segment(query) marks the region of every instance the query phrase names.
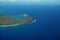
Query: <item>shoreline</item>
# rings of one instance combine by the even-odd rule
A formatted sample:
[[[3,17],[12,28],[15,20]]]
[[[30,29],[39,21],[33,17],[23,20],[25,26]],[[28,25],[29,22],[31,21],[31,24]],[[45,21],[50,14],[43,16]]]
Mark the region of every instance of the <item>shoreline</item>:
[[[0,27],[10,27],[8,26],[12,27],[10,26],[16,26],[21,24],[13,24],[11,25],[0,25]]]
[[[17,24],[7,25],[0,25],[0,27],[8,27],[15,26],[23,24],[24,23],[19,23],[21,24]],[[36,22],[36,21],[36,19],[31,22],[32,23]]]

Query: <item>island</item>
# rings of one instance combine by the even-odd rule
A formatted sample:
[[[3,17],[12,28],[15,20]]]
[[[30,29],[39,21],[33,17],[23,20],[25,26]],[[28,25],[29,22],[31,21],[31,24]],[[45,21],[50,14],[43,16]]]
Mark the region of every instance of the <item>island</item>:
[[[24,14],[22,18],[15,18],[11,16],[3,15],[5,14],[0,14],[0,26],[9,26],[16,25],[25,24],[32,23],[34,20],[34,18],[29,16],[24,16]]]

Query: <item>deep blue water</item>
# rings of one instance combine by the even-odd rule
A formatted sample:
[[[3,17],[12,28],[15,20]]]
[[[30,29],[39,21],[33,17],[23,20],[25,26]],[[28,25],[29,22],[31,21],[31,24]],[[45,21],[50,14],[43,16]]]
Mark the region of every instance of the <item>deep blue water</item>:
[[[5,14],[11,16],[16,16],[21,14],[24,13],[29,14],[27,15],[31,16],[36,19],[36,22],[35,22],[31,24],[25,24],[16,26],[8,27],[1,27],[0,30],[0,40],[60,40],[60,5],[0,5],[0,14]]]

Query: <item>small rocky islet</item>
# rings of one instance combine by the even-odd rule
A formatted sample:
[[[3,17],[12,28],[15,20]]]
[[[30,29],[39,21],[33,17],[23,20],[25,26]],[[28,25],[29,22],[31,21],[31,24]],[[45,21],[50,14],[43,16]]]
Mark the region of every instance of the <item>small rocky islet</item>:
[[[26,24],[30,23],[34,21],[34,18],[33,18],[29,16],[24,15],[26,16],[23,15],[21,15],[25,17],[20,18],[16,18],[9,16],[2,14],[0,14],[0,26],[6,25],[5,26],[17,24]]]

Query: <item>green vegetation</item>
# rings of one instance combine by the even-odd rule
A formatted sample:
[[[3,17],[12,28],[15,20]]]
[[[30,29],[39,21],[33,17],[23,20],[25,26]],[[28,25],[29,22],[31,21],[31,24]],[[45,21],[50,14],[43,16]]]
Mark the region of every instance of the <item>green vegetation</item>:
[[[7,25],[18,24],[24,24],[32,22],[34,19],[31,17],[27,16],[23,18],[14,18],[9,16],[3,15],[0,14],[0,25]]]

